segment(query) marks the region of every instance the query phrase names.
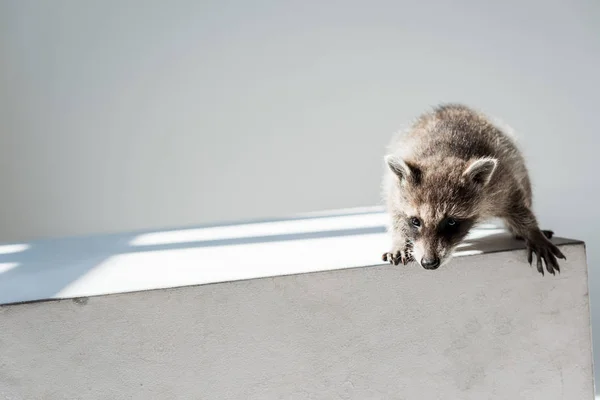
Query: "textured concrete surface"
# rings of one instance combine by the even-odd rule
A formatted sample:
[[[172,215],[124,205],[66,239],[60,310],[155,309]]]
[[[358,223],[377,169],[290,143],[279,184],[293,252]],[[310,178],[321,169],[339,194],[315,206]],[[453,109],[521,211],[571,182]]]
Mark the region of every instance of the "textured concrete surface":
[[[508,399],[549,400],[594,399],[587,273],[583,243],[560,246],[567,256],[562,275],[542,277],[525,263],[525,251],[517,250],[460,257],[436,272],[413,267],[374,266],[130,293],[0,306],[0,398],[10,400],[119,399],[215,399],[296,399],[301,400],[364,399],[420,400],[425,399]]]

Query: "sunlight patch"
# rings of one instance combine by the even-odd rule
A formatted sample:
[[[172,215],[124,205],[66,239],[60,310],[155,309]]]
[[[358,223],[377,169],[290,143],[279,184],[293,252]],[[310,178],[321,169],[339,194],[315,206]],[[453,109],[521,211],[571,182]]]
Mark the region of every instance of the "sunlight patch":
[[[373,214],[371,215],[357,215],[309,219],[247,224],[182,230],[150,233],[138,236],[129,243],[133,246],[146,246],[221,240],[271,236],[321,232],[370,228],[385,227],[389,218],[384,214]]]
[[[30,248],[30,245],[26,244],[11,244],[9,245],[0,245],[0,255],[8,254],[12,254],[22,252]]]
[[[0,263],[0,274],[7,272],[11,270],[19,265],[19,263]]]

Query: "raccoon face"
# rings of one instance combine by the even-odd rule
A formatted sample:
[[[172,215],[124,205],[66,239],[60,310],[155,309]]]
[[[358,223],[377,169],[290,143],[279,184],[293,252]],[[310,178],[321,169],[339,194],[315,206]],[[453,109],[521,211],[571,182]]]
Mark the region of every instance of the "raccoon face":
[[[395,156],[387,156],[386,162],[397,178],[397,189],[394,195],[398,197],[395,210],[396,229],[400,229],[413,246],[413,258],[425,269],[435,270],[451,259],[453,251],[469,232],[472,227],[480,218],[483,200],[486,194],[484,190],[492,178],[498,162],[492,158],[484,158],[467,161],[449,158],[422,160],[419,164],[407,162]]]
[[[454,249],[465,237],[475,222],[475,218],[467,218],[459,219],[449,216],[444,216],[430,220],[421,217],[413,216],[407,218],[407,237],[411,241],[413,248],[413,257],[423,268],[432,270],[438,268],[445,263],[450,260]]]

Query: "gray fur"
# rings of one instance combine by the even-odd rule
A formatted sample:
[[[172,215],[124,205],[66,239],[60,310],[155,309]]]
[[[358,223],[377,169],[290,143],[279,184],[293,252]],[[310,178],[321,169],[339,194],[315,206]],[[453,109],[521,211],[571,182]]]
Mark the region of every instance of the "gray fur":
[[[565,257],[539,228],[536,218],[532,210],[532,193],[528,172],[523,157],[514,140],[507,132],[482,113],[463,105],[448,104],[439,106],[417,118],[410,128],[397,134],[390,144],[385,160],[387,166],[383,183],[383,192],[387,210],[391,218],[392,249],[383,255],[384,260],[397,264],[415,260],[428,269],[435,269],[451,258],[453,250],[464,238],[475,223],[491,218],[502,218],[513,235],[525,239],[528,249],[528,262],[532,263],[532,254],[537,254],[537,268],[543,274],[542,260],[546,265],[547,271],[553,274],[560,269],[556,259]],[[431,268],[429,261],[434,259],[440,262]]]

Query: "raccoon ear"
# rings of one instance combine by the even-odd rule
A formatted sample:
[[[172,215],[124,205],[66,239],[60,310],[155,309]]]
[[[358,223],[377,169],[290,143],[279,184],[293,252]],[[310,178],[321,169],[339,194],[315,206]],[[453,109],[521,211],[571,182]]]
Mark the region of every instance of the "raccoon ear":
[[[470,164],[466,169],[463,175],[475,183],[484,186],[488,184],[492,177],[497,165],[497,159],[491,158],[480,158],[470,163]]]
[[[414,166],[407,164],[401,157],[394,155],[388,155],[384,158],[386,163],[393,173],[397,175],[400,180],[402,181],[410,179],[417,181],[421,172]]]

